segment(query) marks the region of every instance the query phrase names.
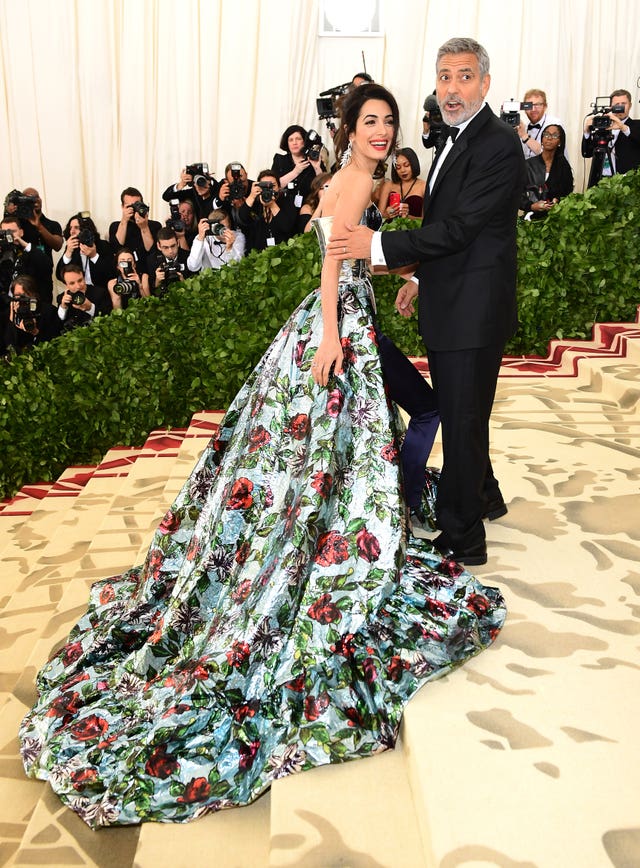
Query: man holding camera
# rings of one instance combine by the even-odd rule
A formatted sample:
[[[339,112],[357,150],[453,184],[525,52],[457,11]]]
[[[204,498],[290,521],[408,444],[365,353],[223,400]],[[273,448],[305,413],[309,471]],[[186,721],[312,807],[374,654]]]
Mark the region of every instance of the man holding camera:
[[[540,155],[542,151],[542,134],[545,128],[550,125],[564,126],[558,117],[547,114],[547,97],[544,91],[537,89],[530,89],[524,94],[523,103],[531,103],[531,107],[525,110],[527,121],[522,120],[518,128],[518,134],[522,143],[523,152],[526,159]]]
[[[157,251],[149,255],[148,262],[149,286],[152,295],[162,295],[172,283],[183,280],[193,275],[187,266],[188,252],[179,246],[178,238],[175,231],[168,227],[163,227],[158,232],[156,245]]]
[[[61,324],[54,307],[50,304],[41,300],[34,279],[25,275],[17,278],[12,282],[9,294],[8,320],[4,329],[2,344],[3,355],[10,348],[19,353],[52,339],[60,334]]]
[[[603,123],[594,124],[594,113],[588,116],[585,122],[581,149],[582,157],[593,158],[588,183],[589,188],[597,184],[602,177],[618,174],[623,174],[640,166],[640,121],[629,119],[632,101],[630,92],[624,89],[613,90],[609,98],[611,110],[603,113],[607,120]]]
[[[239,162],[231,162],[225,168],[225,179],[220,185],[217,198],[221,208],[230,214],[233,225],[238,223],[240,207],[244,204],[254,182],[249,179],[245,167]]]
[[[244,231],[247,239],[247,251],[264,249],[287,240],[295,234],[297,216],[298,210],[291,199],[282,195],[278,178],[273,171],[264,169],[260,172],[257,181],[253,184],[246,200],[238,212],[239,224]]]
[[[2,285],[0,291],[7,292],[9,284],[14,278],[20,275],[29,275],[35,279],[40,298],[44,301],[51,302],[53,293],[52,265],[47,255],[35,247],[33,242],[27,242],[24,237],[24,231],[21,220],[14,214],[5,214],[0,225],[6,240],[10,237],[13,249],[8,249],[4,259],[2,273]]]
[[[62,323],[62,328],[65,332],[80,326],[88,325],[97,315],[105,315],[111,312],[112,308],[111,300],[106,288],[86,284],[82,268],[72,263],[63,267],[62,272],[62,280],[65,286],[65,291],[58,296],[58,316]]]
[[[129,248],[135,255],[140,267],[144,268],[148,253],[152,250],[161,224],[157,221],[149,220],[149,207],[144,203],[142,195],[138,189],[131,187],[123,189],[121,196],[122,214],[119,221],[114,221],[109,228],[109,243],[114,254],[123,246]]]
[[[196,222],[205,217],[213,210],[219,206],[218,195],[220,185],[209,171],[208,164],[203,162],[187,165],[181,171],[179,181],[165,190],[162,195],[163,200],[170,202],[176,198],[180,203],[187,200],[192,203],[195,214]]]

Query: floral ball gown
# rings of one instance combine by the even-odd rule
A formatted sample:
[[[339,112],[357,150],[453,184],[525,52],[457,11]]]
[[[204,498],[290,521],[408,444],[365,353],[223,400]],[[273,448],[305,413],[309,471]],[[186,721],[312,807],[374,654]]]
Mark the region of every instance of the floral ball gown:
[[[21,725],[22,756],[28,775],[48,780],[61,799],[92,827],[155,821],[184,822],[215,810],[249,803],[269,788],[272,780],[319,765],[365,756],[393,747],[405,704],[425,682],[441,676],[491,644],[506,618],[500,591],[482,585],[455,563],[442,559],[426,541],[411,537],[407,523],[399,458],[401,422],[387,397],[377,350],[372,288],[362,261],[344,263],[339,284],[339,322],[345,369],[323,389],[314,383],[309,368],[322,333],[321,292],[312,292],[291,315],[231,405],[219,429],[154,534],[144,565],[93,585],[88,609],[63,646],[38,674],[38,700]]]

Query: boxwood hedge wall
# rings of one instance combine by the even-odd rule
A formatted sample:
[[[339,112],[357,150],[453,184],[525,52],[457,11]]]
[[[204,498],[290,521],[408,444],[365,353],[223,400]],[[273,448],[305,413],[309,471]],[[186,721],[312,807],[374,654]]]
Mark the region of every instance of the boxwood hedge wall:
[[[160,426],[186,426],[193,412],[206,408],[225,408],[293,308],[319,284],[320,260],[313,232],[219,270],[195,277],[160,298],[145,299],[9,361],[2,368],[2,393],[0,399],[0,497],[10,496],[26,482],[54,479],[67,465],[96,462],[112,445],[141,445],[151,429]],[[550,338],[586,338],[595,321],[635,321],[640,295],[640,250],[636,226],[640,208],[640,174],[636,172],[611,178],[584,194],[573,194],[558,205],[544,222],[518,223],[520,328],[506,353],[546,355]],[[406,352],[414,356],[424,353],[414,322],[399,318],[392,307],[400,277],[379,275],[374,281],[382,329]],[[404,219],[393,225],[402,227],[416,225]]]

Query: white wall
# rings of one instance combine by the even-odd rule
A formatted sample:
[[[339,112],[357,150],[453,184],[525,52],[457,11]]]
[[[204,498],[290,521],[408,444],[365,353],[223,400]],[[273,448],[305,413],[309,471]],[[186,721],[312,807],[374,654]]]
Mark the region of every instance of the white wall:
[[[434,86],[434,62],[438,45],[453,35],[473,36],[486,46],[492,61],[492,85],[487,99],[496,112],[505,98],[520,98],[528,87],[540,87],[548,93],[550,111],[564,119],[577,190],[583,187],[584,167],[578,151],[583,118],[594,98],[621,86],[632,91],[636,116],[640,69],[639,4],[632,0],[561,0],[539,5],[526,0],[382,0],[385,37],[343,38],[318,36],[318,0],[55,0],[0,0],[0,197],[14,187],[36,186],[43,196],[45,213],[63,223],[76,211],[89,208],[102,232],[119,214],[119,192],[129,184],[140,188],[151,205],[152,217],[163,220],[169,215],[159,196],[187,161],[206,160],[220,177],[226,163],[239,158],[253,175],[270,164],[283,129],[292,121],[315,127],[329,140],[315,113],[315,99],[320,91],[350,79],[361,67],[364,50],[368,72],[393,91],[400,103],[404,144],[416,148],[426,175],[431,155],[420,144],[422,102]]]

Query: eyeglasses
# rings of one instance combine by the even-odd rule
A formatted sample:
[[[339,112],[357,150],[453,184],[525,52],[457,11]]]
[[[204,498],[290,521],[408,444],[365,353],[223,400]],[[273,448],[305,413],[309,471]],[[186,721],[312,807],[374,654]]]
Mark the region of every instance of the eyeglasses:
[[[546,104],[542,103],[531,103],[532,108],[535,108],[542,107]]]
[[[560,138],[560,134],[550,133],[545,132],[542,134],[542,138],[553,139],[558,139]]]

